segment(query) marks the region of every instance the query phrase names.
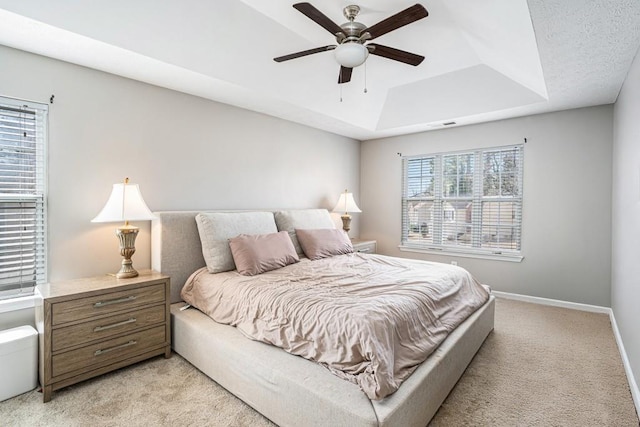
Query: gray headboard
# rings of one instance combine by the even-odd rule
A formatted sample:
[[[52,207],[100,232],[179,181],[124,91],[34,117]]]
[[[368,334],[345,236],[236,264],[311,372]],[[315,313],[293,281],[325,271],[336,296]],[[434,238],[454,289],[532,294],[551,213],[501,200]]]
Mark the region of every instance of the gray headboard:
[[[158,219],[152,221],[151,241],[152,253],[152,268],[171,277],[171,302],[173,303],[181,301],[180,292],[189,276],[198,269],[205,266],[199,235],[195,218],[200,211],[154,212]]]
[[[195,218],[200,212],[248,212],[247,210],[235,210],[201,211],[177,211],[155,212],[158,219],[152,221],[151,245],[152,249],[152,268],[171,277],[171,303],[181,302],[180,291],[191,274],[205,265],[197,224]],[[289,212],[299,211],[310,217],[301,217],[306,221],[316,221],[318,208],[289,210]],[[275,212],[275,210],[266,209],[259,212]],[[303,213],[310,210],[308,214]],[[257,212],[255,209],[250,212]]]

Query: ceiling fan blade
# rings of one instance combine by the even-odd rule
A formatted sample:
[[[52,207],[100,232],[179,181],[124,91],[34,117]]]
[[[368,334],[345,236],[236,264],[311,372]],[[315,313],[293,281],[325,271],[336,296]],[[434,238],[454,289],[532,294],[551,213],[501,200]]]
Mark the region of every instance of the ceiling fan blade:
[[[335,49],[336,45],[327,45],[329,46],[320,47],[303,51],[298,52],[283,56],[274,58],[274,61],[281,62],[313,54],[331,50]]]
[[[419,65],[425,58],[423,56],[397,49],[373,43],[369,43],[366,48],[372,47],[375,49],[371,50],[370,48],[370,54],[379,56],[383,57],[415,66]]]
[[[353,69],[354,68],[350,68],[342,66],[341,66],[340,70],[339,75],[338,83],[340,84],[350,82]]]
[[[318,24],[335,36],[335,35],[339,33],[343,33],[342,28],[334,22],[312,5],[309,3],[298,3],[293,5],[293,7]]]
[[[421,4],[416,4],[362,31],[361,36],[366,33],[370,34],[369,40],[371,40],[381,36],[389,32],[428,16],[427,10]]]

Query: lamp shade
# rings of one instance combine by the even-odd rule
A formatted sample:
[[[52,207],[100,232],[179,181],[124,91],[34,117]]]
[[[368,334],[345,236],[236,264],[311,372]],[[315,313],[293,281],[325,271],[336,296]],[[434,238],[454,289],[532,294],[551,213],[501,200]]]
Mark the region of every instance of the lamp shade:
[[[149,209],[143,199],[137,184],[132,184],[126,183],[114,184],[112,192],[107,202],[101,211],[91,222],[110,222],[152,220],[157,218]]]
[[[367,59],[369,52],[367,48],[358,42],[347,42],[337,46],[334,52],[335,58],[340,65],[349,68],[353,68],[363,64]]]
[[[354,213],[358,213],[362,212],[358,207],[353,197],[353,193],[350,193],[346,190],[341,194],[338,202],[333,210],[334,213],[342,213],[347,214],[350,212]]]

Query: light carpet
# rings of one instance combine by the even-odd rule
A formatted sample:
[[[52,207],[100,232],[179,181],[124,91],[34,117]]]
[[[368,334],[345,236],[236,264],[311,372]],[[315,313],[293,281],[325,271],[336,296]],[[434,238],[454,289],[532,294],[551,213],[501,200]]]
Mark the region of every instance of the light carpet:
[[[639,426],[638,419],[608,316],[604,315],[501,299],[497,299],[495,327],[463,376],[431,422],[431,426]],[[174,425],[223,426],[273,426],[273,424],[204,375],[175,353],[171,359],[157,358],[54,392],[51,403],[43,404],[41,393],[33,391],[0,403],[0,426],[152,426]],[[304,409],[291,407],[292,411]]]

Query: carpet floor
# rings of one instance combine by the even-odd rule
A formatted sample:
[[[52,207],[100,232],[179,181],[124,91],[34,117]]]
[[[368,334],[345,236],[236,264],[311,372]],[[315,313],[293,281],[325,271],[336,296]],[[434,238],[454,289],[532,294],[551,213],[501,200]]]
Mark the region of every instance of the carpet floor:
[[[638,419],[608,316],[604,315],[501,299],[497,299],[495,330],[491,333],[465,373],[431,422],[429,426],[639,426]],[[155,358],[55,392],[51,402],[43,405],[39,391],[32,391],[0,403],[0,426],[162,426],[166,425],[201,426],[273,426],[273,424],[204,375],[175,353],[171,359]]]

